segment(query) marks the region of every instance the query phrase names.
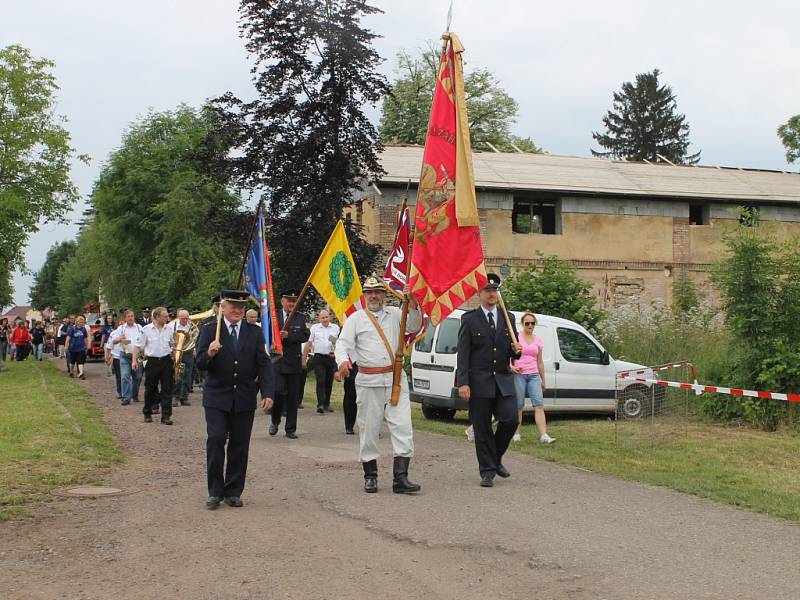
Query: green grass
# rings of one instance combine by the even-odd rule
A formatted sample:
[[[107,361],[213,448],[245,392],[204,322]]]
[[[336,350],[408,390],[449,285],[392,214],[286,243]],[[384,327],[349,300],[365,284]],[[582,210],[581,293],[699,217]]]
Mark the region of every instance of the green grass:
[[[99,410],[89,397],[86,391],[59,371],[48,361],[38,362],[30,360],[23,362],[6,362],[8,369],[0,373],[0,522],[14,515],[29,514],[28,505],[47,499],[53,489],[66,485],[97,481],[106,467],[120,460],[122,455],[111,433],[104,424]]]
[[[629,439],[621,436],[618,446],[614,421],[606,418],[549,418],[548,433],[559,440],[556,444],[546,446],[538,443],[535,426],[530,415],[526,415],[522,433],[523,441],[512,443],[512,450],[537,459],[577,466],[594,472],[665,487],[701,497],[794,521],[800,520],[800,436],[789,431],[768,433],[761,431],[724,426],[695,419],[686,419],[678,425],[671,424],[668,431],[646,430],[648,443],[628,443]],[[417,408],[413,414],[415,429],[465,438],[464,430],[468,424],[464,417],[448,422],[426,420]],[[628,434],[632,426],[626,425],[619,430]]]

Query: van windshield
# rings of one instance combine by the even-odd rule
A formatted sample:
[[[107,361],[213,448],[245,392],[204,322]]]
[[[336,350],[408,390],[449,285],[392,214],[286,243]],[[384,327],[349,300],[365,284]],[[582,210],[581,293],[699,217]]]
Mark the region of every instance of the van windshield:
[[[439,332],[436,341],[436,352],[442,354],[453,354],[457,353],[458,334],[460,327],[460,319],[448,318],[439,324]]]
[[[436,328],[432,326],[430,321],[426,316],[425,321],[425,335],[415,343],[415,349],[420,352],[431,352],[433,345],[433,340]]]

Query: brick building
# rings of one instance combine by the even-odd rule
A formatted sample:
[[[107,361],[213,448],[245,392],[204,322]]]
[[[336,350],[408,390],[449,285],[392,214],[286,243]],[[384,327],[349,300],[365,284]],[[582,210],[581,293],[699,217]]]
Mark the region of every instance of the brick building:
[[[570,260],[582,277],[593,284],[600,307],[610,307],[636,299],[670,301],[672,276],[679,269],[686,269],[701,287],[724,250],[721,236],[727,226],[738,223],[740,206],[757,209],[761,220],[780,241],[800,234],[800,173],[705,166],[681,166],[538,154],[474,152],[473,158],[481,232],[488,269],[508,274],[535,261],[536,251]],[[393,240],[395,216],[410,179],[409,203],[414,203],[423,150],[421,146],[387,146],[380,157],[386,176],[362,189],[348,215],[363,226],[368,241],[380,243],[387,251]]]

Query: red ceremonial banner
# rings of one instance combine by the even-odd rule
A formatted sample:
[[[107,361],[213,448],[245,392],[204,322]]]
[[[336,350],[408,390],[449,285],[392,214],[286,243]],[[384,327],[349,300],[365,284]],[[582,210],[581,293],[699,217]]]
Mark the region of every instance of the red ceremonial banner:
[[[472,165],[472,156],[464,94],[461,54],[464,49],[456,35],[447,32],[434,94],[417,197],[411,269],[409,280],[411,292],[434,325],[478,292],[487,281],[480,235]]]

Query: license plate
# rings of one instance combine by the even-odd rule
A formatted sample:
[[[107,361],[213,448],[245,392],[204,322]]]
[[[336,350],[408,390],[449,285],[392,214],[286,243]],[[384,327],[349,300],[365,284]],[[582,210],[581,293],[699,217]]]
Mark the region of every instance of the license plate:
[[[416,389],[423,389],[427,390],[430,389],[430,382],[427,380],[418,379],[414,379],[413,382],[413,387]]]

